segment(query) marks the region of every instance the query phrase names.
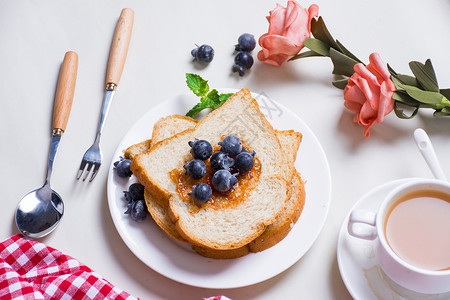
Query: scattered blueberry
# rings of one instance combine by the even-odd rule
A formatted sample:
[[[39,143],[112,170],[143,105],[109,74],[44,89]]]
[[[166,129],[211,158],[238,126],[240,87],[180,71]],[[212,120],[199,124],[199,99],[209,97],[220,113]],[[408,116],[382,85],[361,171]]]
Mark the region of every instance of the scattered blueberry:
[[[245,68],[237,64],[234,64],[232,67],[232,71],[234,72],[238,72],[240,76],[244,76],[245,72]]]
[[[254,157],[256,153],[253,150],[253,153],[249,153],[248,150],[244,149],[241,153],[236,156],[235,161],[235,168],[240,172],[245,172],[249,171],[253,168],[254,164]]]
[[[214,50],[211,46],[204,44],[206,45],[203,45],[199,46],[191,51],[191,55],[193,56],[195,60],[202,64],[208,64],[213,60],[214,54]]]
[[[249,52],[253,50],[255,48],[256,44],[256,43],[255,39],[253,35],[248,33],[243,33],[238,39],[238,43],[235,47],[235,50],[238,51],[245,51]]]
[[[237,182],[237,178],[233,175],[227,170],[219,170],[214,173],[212,180],[212,183],[215,189],[220,192],[225,192],[231,189]]]
[[[117,175],[120,177],[129,177],[133,174],[132,173],[130,169],[131,164],[131,160],[120,157],[120,160],[115,162],[114,165],[116,167]]]
[[[197,185],[192,186],[194,187],[193,188],[192,192],[188,194],[190,196],[198,203],[202,204],[208,202],[212,195],[212,190],[210,186],[205,183],[201,183]]]
[[[220,142],[217,144],[221,145],[221,149],[220,150],[226,153],[230,156],[233,157],[239,154],[242,150],[242,144],[240,140],[237,136],[233,135],[230,135],[226,137]]]
[[[132,220],[138,222],[145,220],[148,214],[148,211],[145,204],[144,200],[139,200],[135,201],[131,202],[133,203],[128,204],[128,208],[125,214],[129,214]]]
[[[220,151],[218,151],[211,156],[210,163],[213,170],[216,171],[222,169],[228,170],[234,165],[234,161],[233,158],[229,157],[227,153]]]
[[[129,186],[128,191],[124,191],[124,199],[128,202],[127,207],[125,214],[129,214],[132,220],[139,222],[143,221],[149,213],[146,206],[144,198],[144,187],[139,183],[135,183]]]
[[[195,159],[199,159],[204,161],[210,157],[212,153],[212,147],[210,143],[208,141],[195,139],[193,142],[189,140],[189,145],[191,146],[191,150],[190,152]]]
[[[244,51],[240,51],[235,57],[234,62],[235,60],[235,64],[242,66],[245,69],[250,69],[252,66],[254,61],[252,55],[249,53]]]
[[[123,191],[125,199],[128,203],[131,203],[133,200],[131,196],[129,191]]]
[[[202,160],[198,159],[191,160],[193,161],[188,162],[183,166],[186,170],[186,174],[190,176],[194,179],[201,179],[206,173],[206,166],[204,162]]]
[[[143,200],[144,198],[144,187],[142,184],[138,183],[133,183],[135,184],[130,185],[129,189],[129,193],[132,200],[133,201],[139,200]]]

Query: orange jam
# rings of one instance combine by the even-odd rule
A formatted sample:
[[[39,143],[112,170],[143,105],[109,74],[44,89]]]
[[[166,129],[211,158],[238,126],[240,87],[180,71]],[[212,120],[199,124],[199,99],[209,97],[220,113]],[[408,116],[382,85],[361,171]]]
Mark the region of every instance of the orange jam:
[[[254,167],[249,171],[244,173],[240,173],[232,167],[230,171],[232,175],[237,173],[236,177],[238,181],[233,187],[233,188],[226,192],[220,192],[214,189],[212,182],[214,171],[210,164],[210,159],[204,160],[207,170],[203,178],[199,179],[194,179],[184,173],[187,171],[181,166],[171,171],[170,176],[173,182],[177,185],[176,189],[182,200],[187,201],[191,201],[199,206],[208,205],[214,209],[233,207],[248,198],[249,193],[253,190],[259,180],[261,172],[261,164],[255,156],[254,161]],[[211,200],[204,204],[198,204],[187,194],[193,191],[192,190],[193,186],[201,183],[205,183],[211,186],[212,192]]]

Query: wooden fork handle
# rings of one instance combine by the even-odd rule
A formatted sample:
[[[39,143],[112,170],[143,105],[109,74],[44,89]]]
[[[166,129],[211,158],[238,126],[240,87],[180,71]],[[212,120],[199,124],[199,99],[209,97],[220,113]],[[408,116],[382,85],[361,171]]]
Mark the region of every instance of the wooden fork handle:
[[[74,93],[77,74],[78,58],[78,54],[72,51],[68,51],[70,52],[66,52],[60,71],[57,87],[54,105],[53,116],[53,129],[59,129],[65,131],[69,116],[73,100]]]
[[[134,11],[129,8],[124,8],[121,13],[116,26],[112,43],[110,51],[106,75],[106,85],[113,83],[114,85],[118,85],[124,66],[128,50],[132,32],[134,17]]]

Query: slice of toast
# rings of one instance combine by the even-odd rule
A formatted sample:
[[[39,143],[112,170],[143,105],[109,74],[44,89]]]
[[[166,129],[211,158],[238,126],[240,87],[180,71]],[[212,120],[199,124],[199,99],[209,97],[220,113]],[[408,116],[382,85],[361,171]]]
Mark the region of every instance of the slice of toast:
[[[224,105],[208,115],[192,129],[186,130],[156,144],[154,148],[149,151],[134,157],[131,168],[138,179],[154,198],[167,200],[171,221],[175,223],[177,230],[183,238],[194,244],[216,249],[235,249],[247,244],[262,233],[267,225],[272,224],[284,210],[287,194],[289,187],[283,173],[287,167],[280,143],[272,127],[260,111],[256,102],[246,88],[233,95]],[[196,138],[208,140],[214,146],[229,133],[238,135],[246,148],[257,153],[256,159],[261,165],[259,177],[247,186],[247,195],[232,205],[218,209],[209,202],[199,207],[192,200],[188,201],[182,199],[177,191],[177,187],[170,174],[175,170],[183,172],[182,166],[185,161],[192,159],[188,143]]]
[[[268,226],[260,236],[245,246],[236,249],[228,250],[216,250],[198,246],[193,246],[193,249],[202,255],[208,257],[225,259],[241,257],[249,253],[249,251],[258,252],[266,249],[274,245],[283,239],[289,232],[301,214],[305,198],[304,187],[304,183],[294,168],[294,164],[302,136],[298,133],[291,130],[285,131],[280,131],[276,130],[277,136],[285,153],[288,158],[288,163],[295,172],[292,181],[292,195],[289,199],[285,210],[281,216],[272,224]],[[156,143],[169,137],[173,134],[194,127],[197,121],[190,119],[185,123],[186,117],[178,115],[173,115],[168,117],[162,118],[154,125],[152,136],[152,141]],[[170,220],[166,210],[145,191],[145,197],[146,203],[150,213],[155,222],[168,234],[172,237],[180,241],[186,242],[177,231],[174,225]],[[125,157],[131,159],[136,155],[149,149],[151,144],[145,141],[129,147],[125,152]],[[170,131],[165,129],[165,127],[171,127]]]
[[[303,183],[296,178],[299,176],[295,169],[294,165],[302,136],[300,133],[291,130],[285,131],[280,131],[276,130],[277,136],[288,158],[288,164],[291,166],[295,173],[292,179],[292,194],[287,204],[287,208],[275,223],[268,226],[272,228],[272,233],[277,232],[277,226],[285,223],[279,219],[288,220],[297,219],[291,214],[295,213],[288,207],[292,207],[291,202],[297,202],[298,194],[294,194],[300,189],[303,189]],[[145,192],[145,200],[149,211],[155,221],[164,231],[177,240],[186,242],[177,231],[174,225],[169,218],[167,210],[146,191]],[[168,137],[163,134],[161,135],[153,133],[152,140],[156,143]],[[261,236],[255,239],[262,239],[262,244],[271,239],[264,239],[264,232]],[[180,126],[179,131],[187,130],[186,126]],[[139,149],[143,150],[142,147],[132,147],[127,148],[130,149]],[[290,231],[283,228],[281,231],[288,233]],[[276,233],[278,236],[282,236],[283,234]],[[209,249],[210,253],[215,250]],[[225,250],[229,252],[233,250]]]

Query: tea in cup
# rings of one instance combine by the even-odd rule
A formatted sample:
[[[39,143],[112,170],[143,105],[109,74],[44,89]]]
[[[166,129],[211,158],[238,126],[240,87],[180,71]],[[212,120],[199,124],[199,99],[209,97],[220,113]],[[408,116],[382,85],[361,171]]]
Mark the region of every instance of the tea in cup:
[[[363,210],[356,210],[351,213],[348,225],[349,234],[358,238],[373,240],[377,239],[375,243],[375,253],[381,267],[388,277],[398,284],[408,289],[422,293],[442,293],[450,291],[450,184],[444,181],[437,180],[417,179],[399,186],[390,192],[383,201],[376,213]],[[370,225],[364,227],[360,224]]]

